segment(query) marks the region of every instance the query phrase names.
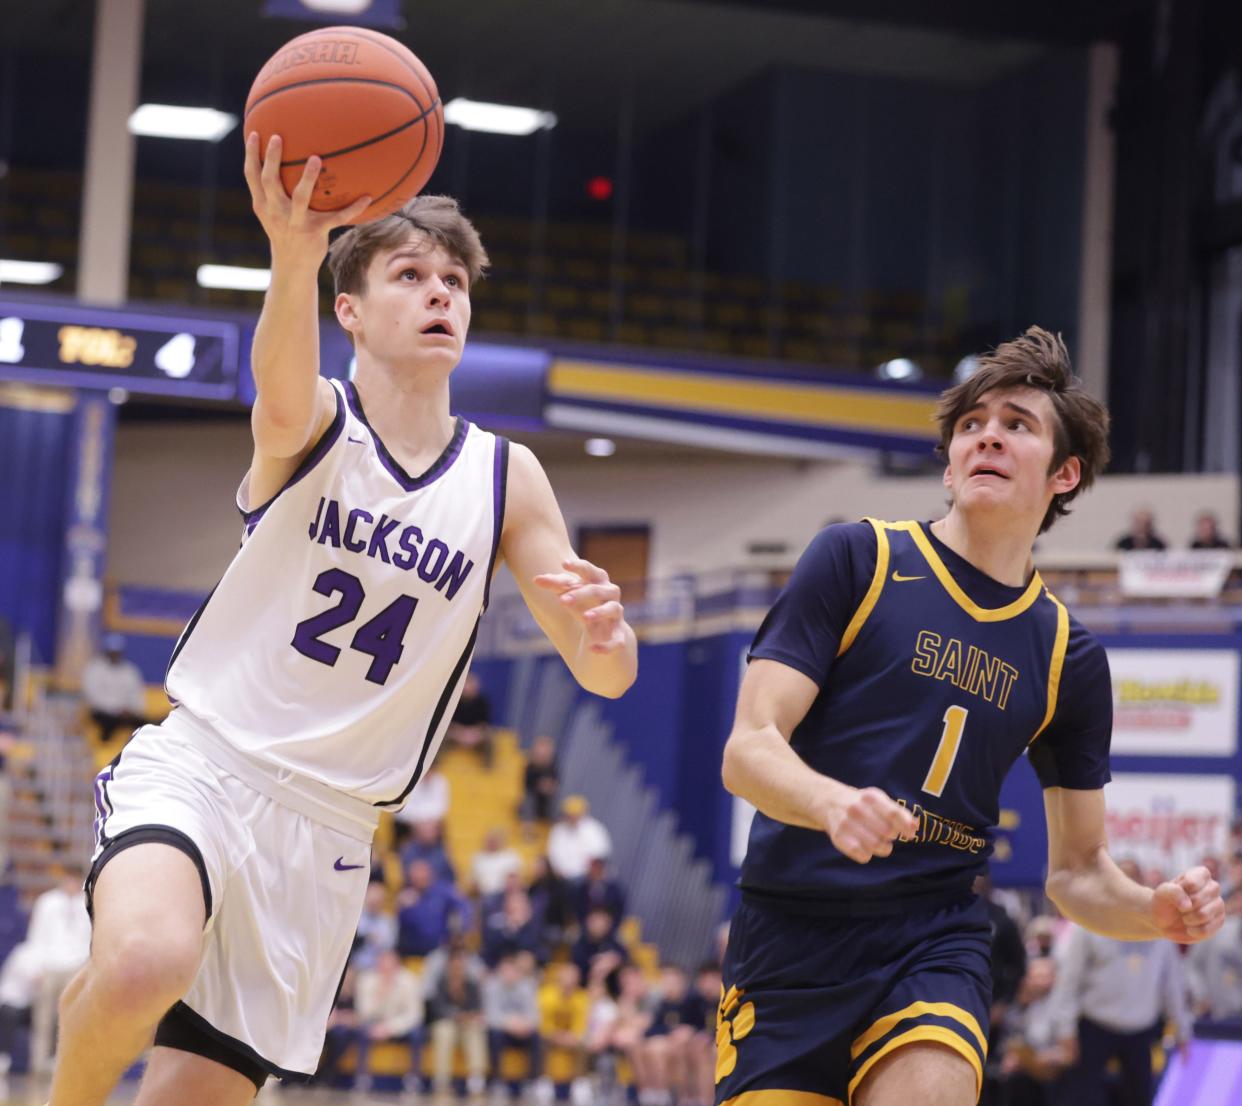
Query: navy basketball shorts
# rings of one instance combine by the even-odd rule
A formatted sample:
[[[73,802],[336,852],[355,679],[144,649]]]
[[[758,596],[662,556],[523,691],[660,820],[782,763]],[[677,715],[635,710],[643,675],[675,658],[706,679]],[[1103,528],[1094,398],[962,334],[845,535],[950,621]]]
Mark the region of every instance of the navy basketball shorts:
[[[940,909],[883,917],[849,918],[796,915],[743,901],[731,924],[717,1024],[716,1103],[725,1106],[847,1106],[862,1080],[877,1062],[905,1044],[933,1041],[959,1053],[975,1071],[977,1091],[982,1089],[990,1000],[990,928],[984,902],[971,898]]]

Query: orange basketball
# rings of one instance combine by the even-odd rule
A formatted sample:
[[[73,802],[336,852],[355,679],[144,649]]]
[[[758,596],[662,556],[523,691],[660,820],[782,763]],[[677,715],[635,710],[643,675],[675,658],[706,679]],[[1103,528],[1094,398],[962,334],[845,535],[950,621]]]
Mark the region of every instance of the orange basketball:
[[[316,211],[345,208],[361,196],[370,195],[373,201],[357,222],[373,220],[394,212],[423,188],[437,165],[444,137],[443,110],[434,80],[422,62],[406,47],[387,35],[350,25],[315,30],[292,39],[262,67],[250,90],[245,109],[243,136],[258,131],[261,153],[274,133],[282,137],[281,180],[291,194],[310,155],[318,155],[324,163],[309,206]]]

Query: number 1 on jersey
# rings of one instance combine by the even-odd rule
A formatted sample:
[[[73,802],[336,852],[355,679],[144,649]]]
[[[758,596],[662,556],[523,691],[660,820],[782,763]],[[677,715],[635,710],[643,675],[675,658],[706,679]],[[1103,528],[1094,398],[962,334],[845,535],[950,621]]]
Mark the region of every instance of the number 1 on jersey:
[[[922,787],[923,791],[937,797],[941,796],[955,761],[961,741],[968,710],[959,706],[950,706],[946,711],[943,718],[944,725],[941,738],[934,758]]]

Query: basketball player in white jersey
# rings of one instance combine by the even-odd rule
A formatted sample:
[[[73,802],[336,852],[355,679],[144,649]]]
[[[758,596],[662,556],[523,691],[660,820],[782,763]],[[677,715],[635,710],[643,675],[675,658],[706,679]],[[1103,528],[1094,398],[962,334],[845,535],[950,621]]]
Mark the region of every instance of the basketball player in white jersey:
[[[437,752],[461,689],[496,562],[507,562],[531,611],[584,689],[619,697],[636,678],[636,644],[615,587],[602,569],[575,557],[551,487],[533,454],[450,415],[449,382],[470,326],[470,289],[487,263],[482,244],[452,199],[420,196],[395,215],[348,231],[331,248],[337,318],[357,347],[356,381],[330,383],[318,375],[317,277],[332,228],[351,222],[368,205],[365,199],[340,213],[314,213],[307,208],[320,163],[312,157],[290,198],[279,181],[280,139],[260,158],[257,135],[249,136],[245,174],[272,252],[272,280],[254,339],[253,460],[237,496],[246,527],[242,547],[176,647],[166,680],[175,710],[160,727],[144,727],[97,781],[97,847],[87,887],[94,925],[92,959],[66,991],[50,1106],[98,1106],[155,1034],[139,1106],[242,1106],[271,1073],[293,1081],[313,1074],[368,882],[371,840],[380,811],[400,807]]]

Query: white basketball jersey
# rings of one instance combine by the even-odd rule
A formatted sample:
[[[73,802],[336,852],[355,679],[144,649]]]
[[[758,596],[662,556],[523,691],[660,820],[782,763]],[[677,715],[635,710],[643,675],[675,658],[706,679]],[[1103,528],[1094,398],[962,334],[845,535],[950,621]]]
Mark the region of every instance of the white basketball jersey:
[[[242,546],[219,583],[183,632],[170,663],[165,685],[171,699],[211,726],[228,744],[279,771],[290,771],[375,805],[400,805],[435,756],[460,695],[494,568],[504,511],[508,443],[458,417],[452,442],[424,474],[412,478],[394,461],[368,423],[354,385],[333,382],[338,407],[332,425],[279,493],[267,503],[246,511],[246,480],[237,496],[246,526]]]

